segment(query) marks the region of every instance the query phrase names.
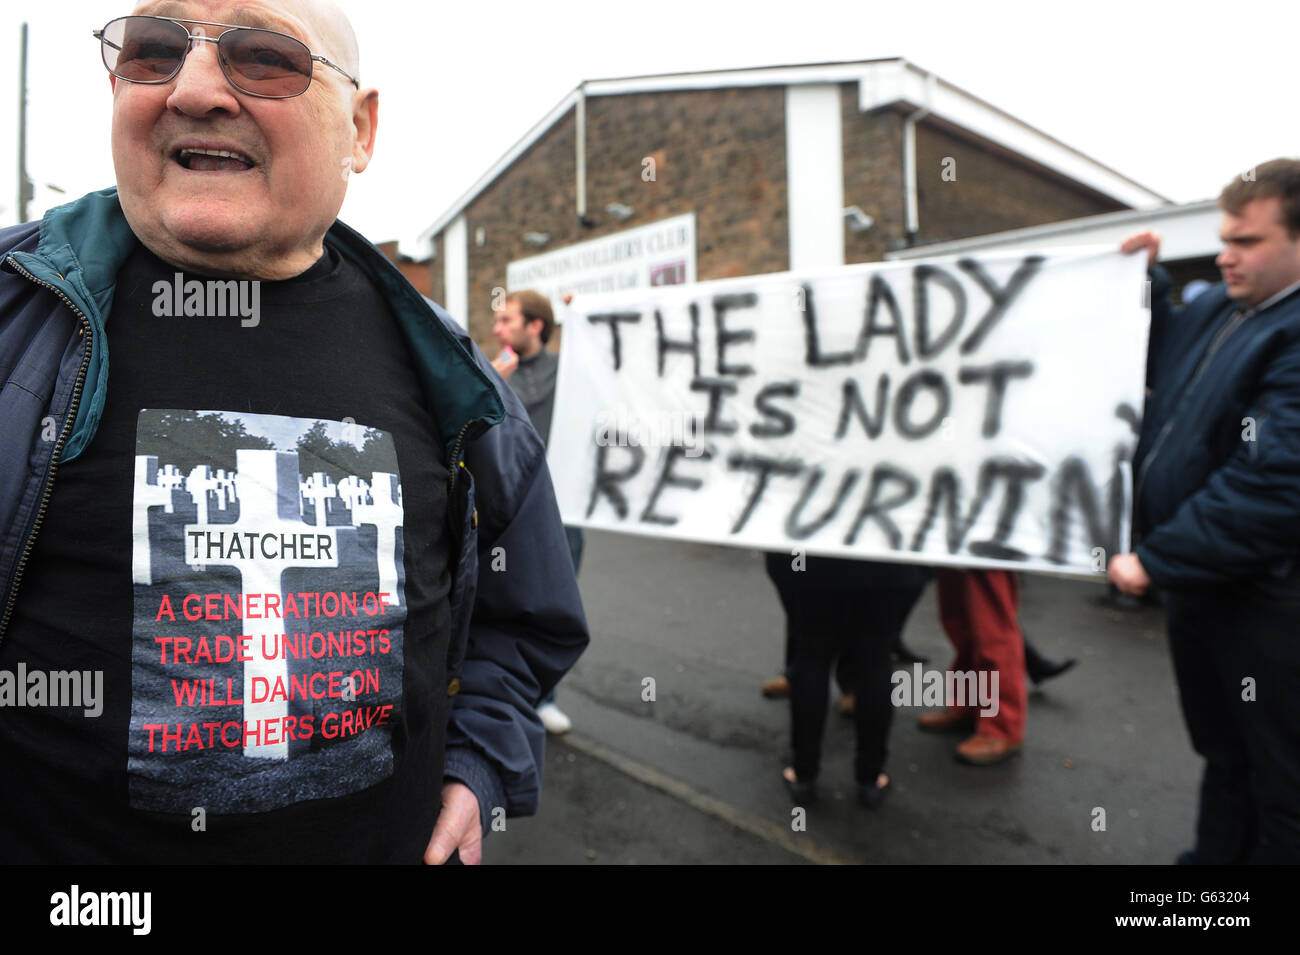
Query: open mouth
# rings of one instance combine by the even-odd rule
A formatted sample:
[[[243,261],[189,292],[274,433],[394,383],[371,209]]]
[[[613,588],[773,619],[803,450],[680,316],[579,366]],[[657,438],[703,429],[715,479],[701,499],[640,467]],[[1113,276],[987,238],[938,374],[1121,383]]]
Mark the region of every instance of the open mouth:
[[[241,172],[252,168],[254,164],[252,160],[240,153],[227,150],[188,148],[180,148],[173,155],[173,160],[187,170],[211,172]]]

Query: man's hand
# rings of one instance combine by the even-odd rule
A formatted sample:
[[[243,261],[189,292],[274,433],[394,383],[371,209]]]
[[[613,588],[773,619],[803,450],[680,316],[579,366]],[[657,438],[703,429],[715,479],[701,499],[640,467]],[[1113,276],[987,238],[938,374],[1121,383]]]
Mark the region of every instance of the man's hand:
[[[1108,568],[1108,578],[1121,592],[1135,596],[1142,596],[1151,585],[1151,581],[1135,552],[1113,556]]]
[[[459,850],[460,861],[467,865],[481,864],[482,835],[478,802],[473,792],[462,783],[453,781],[445,784],[442,790],[442,809],[423,859],[424,863],[430,865],[440,865],[446,862],[454,850]]]
[[[1125,254],[1132,254],[1142,250],[1146,251],[1148,268],[1152,267],[1157,261],[1161,240],[1158,234],[1151,232],[1143,232],[1129,237],[1122,242],[1120,251]]]
[[[510,348],[508,347],[503,349],[492,362],[493,367],[508,381],[518,365],[518,355]]]

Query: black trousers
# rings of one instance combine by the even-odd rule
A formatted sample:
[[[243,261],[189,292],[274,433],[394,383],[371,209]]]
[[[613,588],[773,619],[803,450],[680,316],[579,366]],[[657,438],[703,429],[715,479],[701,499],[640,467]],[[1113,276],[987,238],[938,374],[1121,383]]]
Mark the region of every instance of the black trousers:
[[[1223,588],[1213,591],[1166,593],[1170,643],[1182,708],[1194,750],[1206,760],[1201,787],[1194,861],[1207,864],[1300,863],[1300,589],[1282,595]]]
[[[931,574],[923,567],[808,556],[804,570],[793,570],[789,554],[769,553],[766,560],[768,574],[777,588],[786,613],[788,676],[790,681],[791,737],[794,770],[800,781],[813,781],[818,775],[828,704],[829,677],[832,664],[838,657],[852,676],[856,698],[854,713],[856,740],[854,771],[857,782],[873,784],[885,765],[893,708],[891,702],[892,648]]]

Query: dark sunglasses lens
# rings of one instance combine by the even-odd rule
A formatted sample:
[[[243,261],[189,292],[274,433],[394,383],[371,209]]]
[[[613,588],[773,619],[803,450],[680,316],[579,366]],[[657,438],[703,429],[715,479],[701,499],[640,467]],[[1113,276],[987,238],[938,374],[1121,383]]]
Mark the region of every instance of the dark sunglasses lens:
[[[104,62],[110,72],[124,79],[136,82],[157,82],[166,80],[178,70],[187,50],[188,38],[185,29],[176,23],[145,17],[126,17],[109,22],[102,32],[101,46]]]
[[[299,41],[286,35],[258,29],[237,29],[221,34],[219,45],[231,79],[237,87],[251,94],[274,97],[297,96],[308,88],[312,73],[312,61],[309,49]]]

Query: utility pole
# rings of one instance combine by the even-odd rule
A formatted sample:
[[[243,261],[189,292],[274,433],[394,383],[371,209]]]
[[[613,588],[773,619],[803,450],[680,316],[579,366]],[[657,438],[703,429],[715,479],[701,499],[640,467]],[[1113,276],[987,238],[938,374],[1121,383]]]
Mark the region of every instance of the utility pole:
[[[31,183],[28,179],[25,166],[26,152],[26,112],[27,98],[26,87],[27,67],[28,25],[25,21],[21,26],[19,78],[18,153],[18,222],[28,222],[27,204],[32,195]]]

